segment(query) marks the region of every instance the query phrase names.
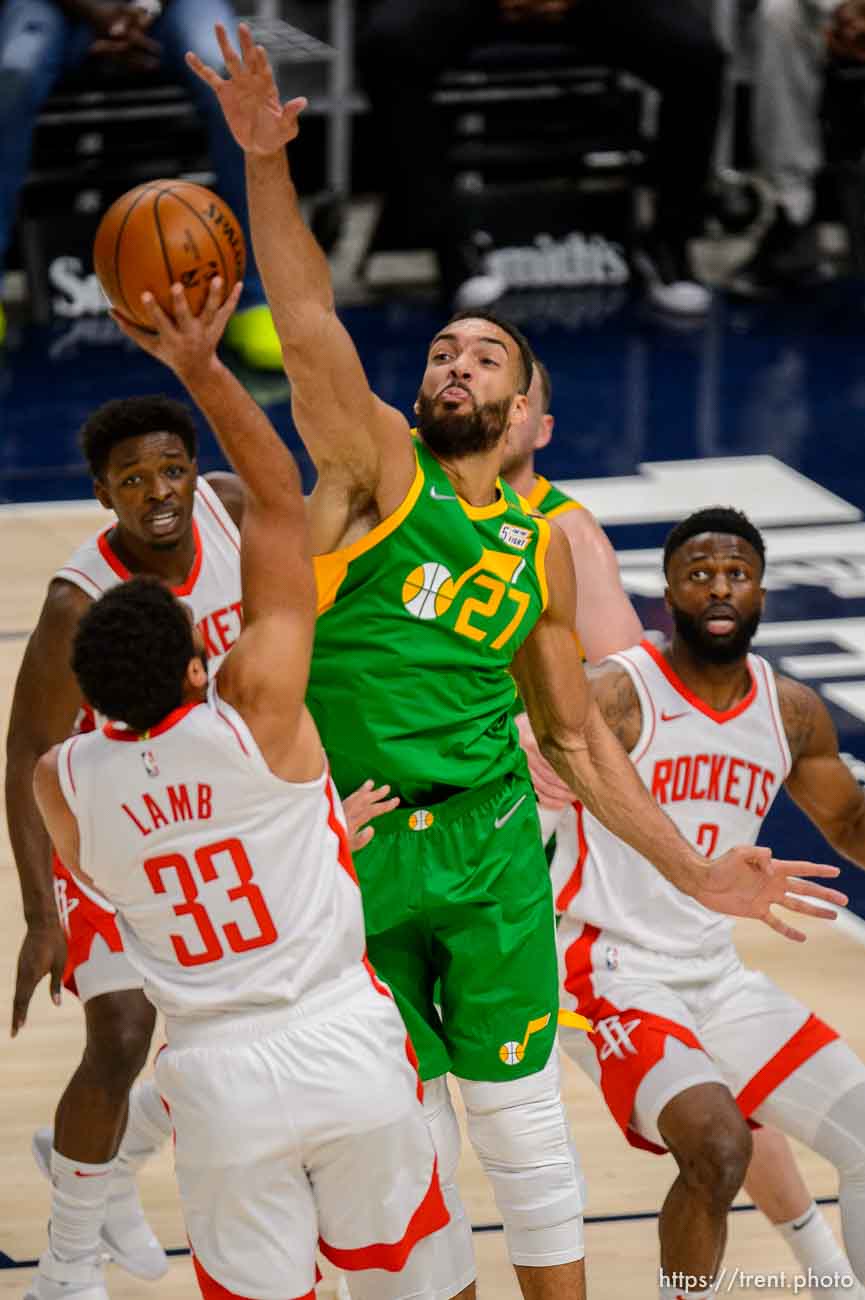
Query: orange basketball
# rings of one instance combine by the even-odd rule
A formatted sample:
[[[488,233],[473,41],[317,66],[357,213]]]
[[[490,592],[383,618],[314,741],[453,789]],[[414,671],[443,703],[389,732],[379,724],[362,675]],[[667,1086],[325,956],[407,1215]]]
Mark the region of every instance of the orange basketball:
[[[166,312],[171,313],[170,287],[175,281],[184,285],[192,313],[196,315],[202,310],[211,280],[217,275],[223,279],[223,302],[244,272],[246,260],[245,242],[238,220],[228,205],[209,189],[190,182],[175,180],[157,180],[140,185],[118,198],[103,216],[95,237],[93,255],[95,272],[110,303],[126,317],[144,326],[152,325],[142,311],[141,294],[149,290]]]

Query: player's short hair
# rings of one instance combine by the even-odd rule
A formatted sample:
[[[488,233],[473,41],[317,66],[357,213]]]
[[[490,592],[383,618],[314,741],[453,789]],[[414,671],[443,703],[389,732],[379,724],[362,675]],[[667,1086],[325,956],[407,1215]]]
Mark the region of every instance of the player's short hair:
[[[184,682],[189,661],[197,654],[190,618],[181,603],[156,578],[139,576],[110,589],[86,611],[79,624],[73,645],[72,666],[84,698],[99,712],[111,720],[123,722],[139,733],[149,730],[182,704]]]
[[[170,432],[180,437],[190,458],[195,460],[198,449],[198,436],[191,410],[183,403],[163,395],[137,396],[112,400],[97,408],[88,418],[78,433],[79,442],[93,477],[97,479],[102,477],[111,451],[115,445],[128,438],[159,432]]]
[[[748,542],[759,556],[762,573],[765,568],[765,546],[762,535],[745,514],[731,507],[713,506],[694,512],[675,526],[668,535],[664,546],[663,565],[666,576],[672,556],[690,538],[705,533],[718,533],[739,536]]]
[[[466,309],[453,314],[448,321],[449,325],[461,320],[473,319],[486,320],[510,336],[517,345],[520,359],[518,391],[523,394],[527,392],[531,379],[534,357],[530,344],[519,328],[490,310],[476,309]]]
[[[548,370],[544,363],[536,356],[533,358],[533,366],[539,375],[541,390],[541,398],[543,414],[548,414],[550,410],[552,395],[552,384],[550,375]]]

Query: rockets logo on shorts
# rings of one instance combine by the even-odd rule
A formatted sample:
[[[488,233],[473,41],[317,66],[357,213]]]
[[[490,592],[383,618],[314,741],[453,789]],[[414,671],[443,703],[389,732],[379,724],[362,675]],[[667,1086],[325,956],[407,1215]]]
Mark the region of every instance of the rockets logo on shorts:
[[[623,1022],[617,1014],[605,1018],[597,1023],[595,1030],[603,1040],[604,1046],[600,1052],[600,1057],[603,1061],[612,1055],[623,1059],[626,1053],[636,1055],[637,1050],[631,1042],[631,1035],[640,1023],[639,1016]]]
[[[54,886],[55,900],[59,918],[64,931],[68,936],[70,932],[69,919],[72,911],[78,907],[79,900],[75,898],[69,899],[67,889],[67,881],[64,877],[55,876],[53,884]]]

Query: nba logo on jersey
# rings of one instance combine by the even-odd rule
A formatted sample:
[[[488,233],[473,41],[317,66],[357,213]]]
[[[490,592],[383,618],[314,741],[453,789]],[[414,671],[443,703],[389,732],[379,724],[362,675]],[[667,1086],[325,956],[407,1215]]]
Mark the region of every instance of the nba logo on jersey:
[[[503,523],[499,531],[499,537],[508,545],[520,550],[524,550],[528,545],[531,539],[531,534],[530,530],[509,524]]]
[[[618,969],[619,965],[619,950],[617,946],[607,946],[605,952],[605,964],[607,969],[612,971]]]
[[[141,751],[141,757],[147,774],[152,778],[158,777],[160,769],[152,751],[147,751]]]
[[[434,815],[426,809],[420,809],[411,813],[408,819],[409,826],[412,830],[419,831],[425,830],[432,826],[434,819]]]

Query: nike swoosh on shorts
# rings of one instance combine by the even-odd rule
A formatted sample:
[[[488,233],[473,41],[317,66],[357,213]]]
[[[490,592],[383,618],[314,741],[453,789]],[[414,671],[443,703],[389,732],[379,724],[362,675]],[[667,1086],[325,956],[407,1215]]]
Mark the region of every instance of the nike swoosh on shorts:
[[[509,810],[507,813],[500,817],[495,819],[494,826],[497,830],[503,827],[506,823],[514,814],[525,800],[527,795],[523,794]]]

